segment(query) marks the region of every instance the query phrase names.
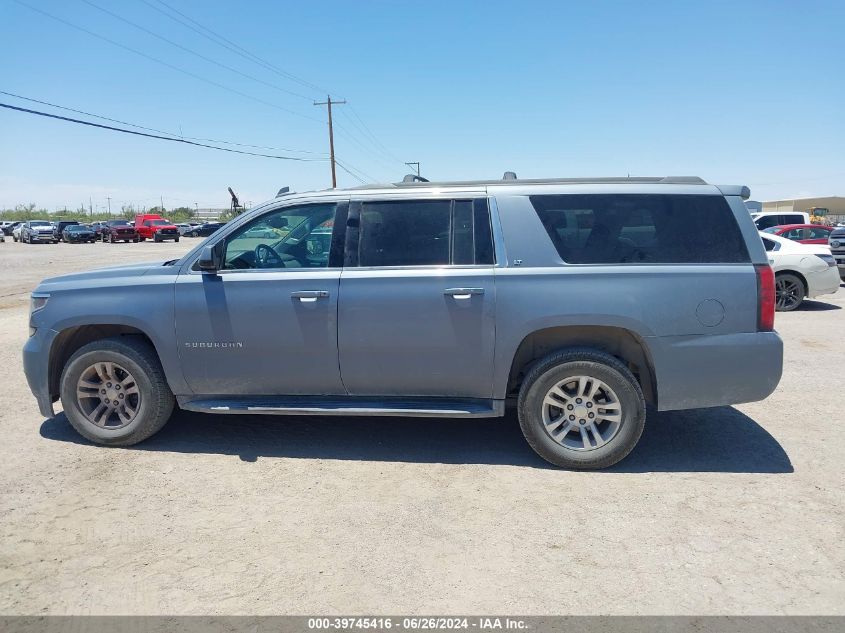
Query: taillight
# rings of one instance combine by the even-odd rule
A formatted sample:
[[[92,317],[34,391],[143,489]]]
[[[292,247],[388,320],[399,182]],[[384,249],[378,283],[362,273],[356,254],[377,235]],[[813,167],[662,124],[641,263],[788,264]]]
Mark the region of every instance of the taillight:
[[[771,266],[767,264],[756,264],[755,268],[757,283],[758,303],[757,326],[758,331],[772,331],[774,327],[775,304],[776,300],[775,283],[774,272]]]

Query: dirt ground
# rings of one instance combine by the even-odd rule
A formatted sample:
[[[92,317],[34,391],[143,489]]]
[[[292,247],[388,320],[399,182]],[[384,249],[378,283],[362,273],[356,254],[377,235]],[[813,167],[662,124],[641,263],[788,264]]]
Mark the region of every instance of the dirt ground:
[[[85,442],[71,430],[64,416],[43,420],[24,381],[20,352],[27,335],[27,294],[42,277],[99,266],[177,257],[197,242],[186,239],[177,244],[20,245],[7,240],[0,249],[0,614],[357,614],[442,613],[589,614],[845,614],[845,421],[842,346],[845,334],[845,290],[775,319],[786,348],[785,373],[777,392],[763,403],[688,412],[650,413],[642,440],[631,456],[608,472],[569,473],[548,467],[524,443],[514,416],[494,420],[238,417],[178,413],[159,435],[132,449],[105,449]]]

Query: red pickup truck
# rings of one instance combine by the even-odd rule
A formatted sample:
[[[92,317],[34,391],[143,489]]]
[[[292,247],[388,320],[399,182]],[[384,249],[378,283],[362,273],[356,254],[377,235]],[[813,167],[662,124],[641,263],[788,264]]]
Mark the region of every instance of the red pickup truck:
[[[168,239],[172,239],[176,242],[179,242],[180,235],[177,227],[168,220],[156,214],[140,214],[135,216],[135,228],[141,241],[148,239],[153,239],[156,243]]]

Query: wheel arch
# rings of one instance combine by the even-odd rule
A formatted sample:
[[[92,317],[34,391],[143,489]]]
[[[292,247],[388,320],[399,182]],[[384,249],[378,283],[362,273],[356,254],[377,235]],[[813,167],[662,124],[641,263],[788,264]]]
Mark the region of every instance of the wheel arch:
[[[645,340],[635,332],[622,327],[601,325],[567,325],[549,327],[533,331],[525,336],[518,346],[513,356],[507,384],[507,396],[512,397],[518,393],[524,378],[536,363],[553,352],[568,348],[592,348],[608,353],[623,362],[631,371],[637,379],[648,403],[657,406],[657,387],[653,360]]]
[[[68,361],[75,352],[88,343],[102,339],[124,336],[142,340],[152,348],[163,367],[162,357],[153,340],[148,334],[139,328],[131,325],[115,323],[100,323],[70,326],[62,329],[55,337],[51,345],[48,360],[48,380],[49,392],[52,398],[57,399],[60,392],[60,383],[62,372]]]
[[[809,287],[808,282],[805,276],[799,271],[795,269],[787,268],[785,269],[781,269],[775,272],[775,278],[777,279],[778,276],[786,274],[790,274],[795,276],[799,278],[804,287],[805,295],[807,295],[809,291]]]

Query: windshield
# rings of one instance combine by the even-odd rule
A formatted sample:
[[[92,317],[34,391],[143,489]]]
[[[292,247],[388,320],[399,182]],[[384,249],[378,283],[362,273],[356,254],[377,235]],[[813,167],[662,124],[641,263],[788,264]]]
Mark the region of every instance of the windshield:
[[[71,232],[76,231],[85,231],[89,230],[88,227],[81,225],[70,225],[66,227],[66,231],[67,230]]]
[[[158,220],[152,220],[147,223],[152,226],[169,225],[170,223],[169,221],[161,219],[156,219]]]
[[[763,231],[767,233],[772,233],[772,234],[776,233],[779,229],[779,227],[775,226],[764,229]]]
[[[31,221],[29,226],[35,227],[39,227],[43,226],[47,227],[52,226],[49,222],[45,221]]]
[[[109,226],[129,226],[129,222],[126,220],[114,220],[112,221],[108,221],[106,224]]]

